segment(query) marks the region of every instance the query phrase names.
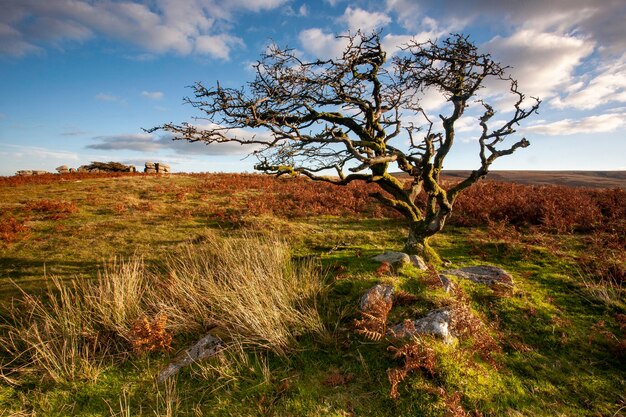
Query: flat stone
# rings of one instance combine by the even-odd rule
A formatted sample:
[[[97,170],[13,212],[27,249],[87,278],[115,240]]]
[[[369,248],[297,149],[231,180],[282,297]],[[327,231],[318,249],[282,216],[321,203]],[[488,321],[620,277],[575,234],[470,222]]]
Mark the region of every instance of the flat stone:
[[[505,284],[511,286],[513,285],[513,280],[511,275],[504,270],[498,267],[487,265],[481,266],[473,266],[443,271],[442,275],[452,275],[460,278],[465,279],[481,284],[488,285],[492,285],[495,283]]]
[[[391,285],[377,284],[361,297],[360,302],[360,309],[366,312],[371,310],[376,304],[382,300],[385,303],[392,303],[393,301],[394,288]]]
[[[411,259],[407,254],[400,252],[389,251],[378,255],[373,257],[372,259],[379,262],[386,262],[392,265],[397,266],[405,264],[411,263]]]
[[[452,312],[449,308],[446,307],[430,311],[425,317],[418,319],[412,321],[408,320],[403,323],[392,326],[388,328],[387,333],[389,336],[399,338],[409,338],[418,335],[432,335],[442,339],[445,343],[449,344],[453,342],[454,338],[450,331],[452,316]]]

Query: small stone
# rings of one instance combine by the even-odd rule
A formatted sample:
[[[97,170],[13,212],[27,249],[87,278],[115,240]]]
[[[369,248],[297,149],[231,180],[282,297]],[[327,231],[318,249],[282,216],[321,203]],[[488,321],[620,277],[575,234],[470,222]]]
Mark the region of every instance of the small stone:
[[[360,309],[366,312],[372,310],[374,306],[382,300],[385,304],[393,302],[394,287],[390,285],[377,284],[361,297],[360,302]]]
[[[452,319],[452,311],[448,308],[444,307],[439,309],[430,311],[425,317],[412,321],[408,320],[401,324],[390,327],[387,332],[390,337],[407,338],[417,335],[432,335],[442,339],[446,344],[450,344],[455,340],[450,330]]]
[[[443,288],[446,293],[449,293],[454,287],[454,283],[446,276],[442,274],[438,274],[439,278]]]
[[[411,264],[420,270],[424,271],[428,270],[428,266],[427,265],[423,259],[417,255],[410,255],[409,257]]]

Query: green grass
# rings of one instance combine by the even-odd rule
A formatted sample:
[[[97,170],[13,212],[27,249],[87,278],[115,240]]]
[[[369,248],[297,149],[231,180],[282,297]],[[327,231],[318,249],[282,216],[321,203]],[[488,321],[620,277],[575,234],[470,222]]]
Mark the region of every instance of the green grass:
[[[305,335],[298,337],[299,348],[284,358],[262,349],[250,349],[191,366],[176,376],[175,386],[158,386],[154,376],[177,352],[145,354],[106,368],[94,383],[80,380],[57,384],[37,373],[8,374],[7,357],[2,358],[4,374],[15,381],[0,380],[0,415],[62,416],[167,415],[168,403],[181,416],[349,416],[445,416],[447,411],[444,399],[434,391],[441,386],[450,394],[459,392],[464,410],[497,416],[620,416],[626,411],[626,363],[606,332],[623,337],[614,316],[624,312],[624,303],[606,304],[588,295],[580,281],[573,260],[582,252],[576,236],[563,236],[560,250],[526,242],[495,239],[481,230],[449,228],[431,244],[453,267],[486,263],[501,266],[513,275],[517,289],[512,297],[496,297],[490,289],[468,282],[455,281],[469,297],[473,311],[486,322],[496,324],[492,330],[503,352],[494,353],[496,367],[472,353],[471,337],[450,348],[436,342],[437,370],[434,378],[420,372],[411,374],[401,385],[399,400],[390,400],[386,370],[400,365],[387,350],[388,342],[370,342],[355,334],[352,323],[358,316],[358,301],[361,294],[378,281],[372,256],[383,251],[401,249],[406,231],[398,220],[325,217],[286,220],[272,217],[246,218],[239,224],[221,223],[207,214],[213,206],[228,207],[229,199],[223,194],[208,195],[198,191],[199,177],[179,175],[166,177],[142,176],[0,188],[0,210],[29,219],[30,234],[0,249],[0,303],[5,309],[18,294],[15,283],[29,292],[40,293],[48,286],[50,277],[93,279],[107,260],[141,254],[150,268],[162,268],[164,257],[184,244],[200,244],[210,229],[230,237],[270,231],[288,240],[295,258],[317,257],[328,272],[329,282],[318,307],[329,336]],[[407,267],[396,276],[382,279],[419,297],[416,304],[392,310],[393,321],[422,314],[449,301],[449,295],[427,284],[423,273]],[[47,198],[77,203],[78,211],[56,221],[41,214],[20,212],[25,203]],[[177,335],[173,344],[177,351],[194,342],[194,335]],[[345,375],[346,384],[328,384],[329,375]]]

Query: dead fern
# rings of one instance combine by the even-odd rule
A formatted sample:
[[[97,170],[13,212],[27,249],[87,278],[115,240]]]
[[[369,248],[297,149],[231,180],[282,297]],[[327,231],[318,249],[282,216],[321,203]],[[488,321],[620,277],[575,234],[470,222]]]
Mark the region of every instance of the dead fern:
[[[382,262],[375,272],[375,275],[379,277],[387,276],[392,274],[392,268],[390,263],[386,262]]]
[[[390,398],[395,399],[399,398],[399,393],[398,388],[400,384],[411,372],[424,371],[432,378],[436,372],[436,356],[435,352],[431,347],[426,345],[420,338],[413,342],[397,348],[389,345],[388,350],[393,352],[393,358],[404,360],[403,367],[391,368],[386,371],[391,385]]]
[[[354,324],[356,333],[361,335],[370,340],[375,341],[379,341],[386,335],[387,329],[387,321],[388,315],[394,303],[389,299],[377,299],[371,303],[368,311],[361,311],[361,319],[356,319]]]
[[[473,313],[470,307],[470,300],[463,290],[457,286],[453,291],[454,301],[451,307],[453,311],[451,323],[450,324],[451,332],[460,338],[466,338],[471,337],[473,342],[471,348],[472,353],[478,354],[479,357],[493,366],[499,367],[493,357],[494,354],[501,352],[501,348],[495,338],[491,335],[489,326],[485,325],[483,321]]]
[[[410,305],[415,303],[418,299],[416,296],[410,293],[403,290],[397,292],[394,296],[394,304],[397,305]]]
[[[134,352],[139,353],[157,351],[166,351],[171,350],[172,334],[166,330],[168,317],[164,314],[158,314],[151,320],[144,316],[137,320],[133,325],[130,337]]]

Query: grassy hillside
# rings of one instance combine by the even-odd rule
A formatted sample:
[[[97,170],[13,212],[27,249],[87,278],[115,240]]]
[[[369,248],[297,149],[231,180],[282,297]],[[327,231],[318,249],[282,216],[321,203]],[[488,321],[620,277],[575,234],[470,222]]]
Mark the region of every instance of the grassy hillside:
[[[398,270],[382,268],[370,258],[382,252],[401,249],[406,232],[402,220],[379,206],[358,186],[339,188],[297,179],[280,179],[251,175],[78,175],[0,179],[0,268],[1,344],[0,415],[169,416],[423,416],[618,416],[626,414],[626,300],[625,295],[626,191],[483,182],[463,196],[447,229],[432,244],[453,267],[489,264],[507,269],[515,280],[513,292],[455,279],[456,290],[445,293],[434,270],[423,272],[408,265]],[[432,309],[446,306],[462,313],[454,328],[459,340],[451,346],[429,337],[406,341],[390,337],[372,340],[354,324],[366,318],[358,311],[359,296],[380,281],[406,293],[384,317],[389,324],[423,316]],[[228,347],[211,359],[189,366],[163,385],[155,381],[160,371],[181,352],[209,332],[225,341]]]

